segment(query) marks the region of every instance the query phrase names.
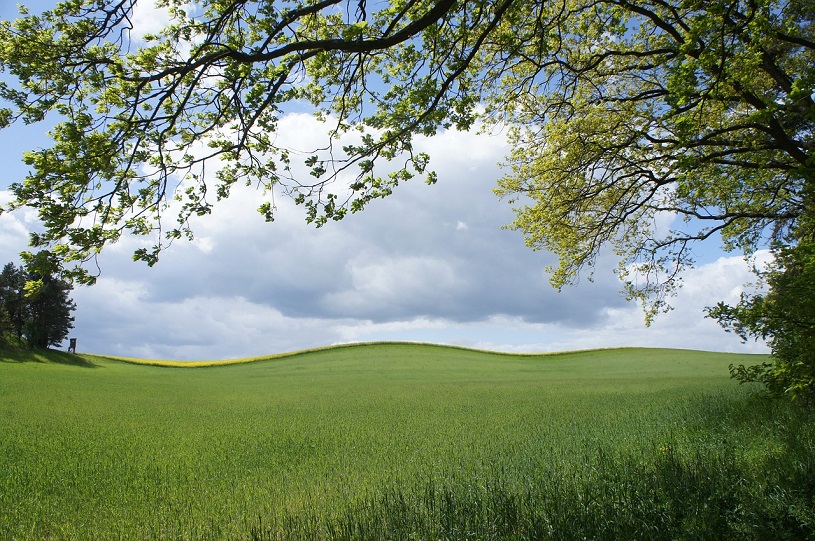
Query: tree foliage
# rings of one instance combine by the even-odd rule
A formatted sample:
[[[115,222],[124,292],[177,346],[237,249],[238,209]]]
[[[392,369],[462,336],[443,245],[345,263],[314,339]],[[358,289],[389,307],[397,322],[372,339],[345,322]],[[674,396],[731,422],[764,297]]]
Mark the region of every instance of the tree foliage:
[[[25,322],[24,335],[29,346],[37,348],[46,348],[60,345],[67,337],[73,326],[74,319],[70,314],[76,307],[69,295],[72,288],[69,283],[52,275],[46,275],[38,278],[35,282],[35,289],[29,293],[30,318]]]
[[[5,314],[5,318],[0,317],[0,321],[4,320],[8,322],[10,332],[16,335],[18,340],[24,338],[29,347],[42,348],[60,345],[73,327],[74,319],[71,314],[77,307],[69,296],[72,289],[70,283],[52,275],[41,275],[36,272],[7,263],[0,274],[0,313]]]
[[[0,86],[0,96],[9,103],[0,116],[3,125],[55,118],[50,147],[25,154],[31,173],[13,186],[17,206],[37,208],[45,230],[31,237],[34,247],[49,249],[59,263],[82,263],[125,233],[148,236],[156,242],[134,255],[152,265],[168,242],[191,234],[189,218],[205,214],[238,183],[257,184],[268,196],[258,210],[273,220],[276,194],[286,194],[305,207],[307,219],[319,225],[358,210],[417,174],[435,182],[427,156],[414,151],[413,138],[453,127],[466,131],[481,123],[507,126],[512,150],[497,192],[517,206],[516,228],[524,232],[530,247],[552,250],[561,260],[552,277],[555,287],[570,283],[609,243],[619,255],[621,276],[631,297],[651,300],[649,314],[662,308],[682,269],[693,262],[691,243],[720,234],[726,248],[750,252],[768,240],[794,244],[797,220],[812,204],[815,169],[812,153],[815,118],[815,11],[811,0],[555,0],[391,0],[374,4],[360,0],[239,0],[161,0],[173,21],[158,34],[138,37],[132,23],[136,0],[63,0],[52,10],[0,24],[0,67],[14,78]],[[282,114],[309,109],[326,121],[326,145],[300,152],[277,145],[276,132]],[[79,280],[94,281],[82,266],[71,271]]]
[[[29,306],[25,296],[25,284],[27,279],[25,270],[21,267],[17,267],[12,263],[7,263],[0,273],[0,310],[5,326],[0,331],[0,337],[5,332],[12,332],[18,339],[22,338],[25,324],[29,316]]]
[[[775,396],[789,396],[796,400],[809,404],[815,404],[815,242],[811,237],[793,246],[776,245],[773,250],[775,257],[771,264],[759,273],[768,288],[765,293],[752,295],[742,294],[740,302],[735,307],[720,303],[708,312],[726,329],[735,332],[744,340],[751,338],[766,340],[773,352],[773,362],[750,366],[731,366],[731,374],[743,383],[756,382],[761,383],[768,394]]]
[[[542,49],[524,56],[535,58],[503,81],[506,92],[517,89],[509,107],[513,124],[512,173],[500,181],[500,193],[529,203],[519,209],[514,226],[526,233],[529,246],[549,249],[560,255],[560,265],[553,277],[556,286],[569,282],[585,264],[591,264],[603,244],[612,244],[621,258],[620,272],[632,297],[653,298],[652,312],[663,307],[665,294],[675,289],[679,272],[693,261],[692,242],[720,234],[725,248],[752,252],[769,238],[788,244],[798,220],[811,207],[815,163],[812,152],[815,121],[815,33],[812,2],[743,2],[727,0],[695,1],[671,2],[580,2],[551,6],[559,12],[543,44],[531,39],[526,46]],[[685,224],[665,227],[673,219]]]

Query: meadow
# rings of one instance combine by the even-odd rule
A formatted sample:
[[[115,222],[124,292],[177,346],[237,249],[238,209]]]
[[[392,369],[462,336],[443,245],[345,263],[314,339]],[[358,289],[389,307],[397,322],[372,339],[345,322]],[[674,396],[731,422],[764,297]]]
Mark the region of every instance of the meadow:
[[[383,343],[330,348],[229,364],[207,363],[193,367],[54,352],[38,353],[0,349],[0,539],[814,539],[815,531],[815,414],[787,403],[753,398],[753,390],[729,380],[728,364],[761,362],[762,357],[677,350],[615,349],[544,355],[510,355],[429,345]]]

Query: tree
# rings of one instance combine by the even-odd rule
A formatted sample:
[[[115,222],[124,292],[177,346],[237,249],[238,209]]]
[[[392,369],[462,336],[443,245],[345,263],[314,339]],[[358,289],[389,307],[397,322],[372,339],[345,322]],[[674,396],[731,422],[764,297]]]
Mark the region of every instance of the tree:
[[[76,305],[69,297],[72,286],[66,281],[51,275],[42,276],[21,267],[17,267],[12,263],[7,263],[0,274],[0,323],[4,315],[11,331],[20,339],[24,338],[30,347],[45,348],[59,345],[67,336],[73,325],[74,318],[70,314],[76,309]]]
[[[30,315],[30,308],[26,298],[24,289],[27,278],[25,270],[21,267],[17,267],[12,263],[7,263],[0,274],[0,308],[7,316],[8,331],[12,332],[18,339],[22,338],[24,326]]]
[[[7,344],[9,340],[8,334],[9,334],[11,328],[10,317],[7,312],[3,307],[0,307],[0,345]]]
[[[39,348],[46,348],[60,345],[73,327],[74,318],[70,315],[77,307],[69,297],[71,289],[70,284],[53,276],[47,275],[29,281],[26,286],[30,310],[30,318],[25,322],[24,335],[30,347]]]
[[[751,252],[769,240],[792,246],[799,217],[813,208],[815,102],[815,11],[812,0],[555,0],[395,0],[374,4],[359,0],[203,0],[193,5],[181,0],[161,0],[172,16],[172,25],[140,42],[131,31],[135,0],[64,0],[51,11],[0,24],[0,67],[17,80],[0,85],[0,96],[10,104],[0,115],[2,125],[56,118],[51,146],[25,155],[32,172],[13,187],[17,206],[37,208],[45,230],[32,236],[32,246],[49,249],[60,264],[85,262],[124,233],[152,236],[154,247],[137,251],[134,257],[153,265],[168,242],[191,234],[189,218],[205,214],[238,183],[258,184],[269,197],[258,209],[272,221],[275,194],[286,194],[305,207],[307,220],[320,225],[359,210],[417,174],[434,183],[427,156],[413,151],[412,138],[446,128],[471,129],[479,122],[506,125],[513,148],[497,192],[517,206],[517,219],[511,226],[524,232],[530,247],[551,249],[561,260],[551,279],[557,288],[572,281],[609,244],[619,255],[621,277],[630,296],[648,302],[648,316],[665,307],[665,298],[678,284],[681,270],[693,263],[691,244],[720,235],[725,248]],[[308,106],[328,124],[325,147],[302,153],[276,146],[275,131],[281,114]],[[80,265],[67,274],[87,283],[94,280]],[[668,231],[656,226],[670,217],[685,222]],[[396,171],[383,175],[381,163],[398,159]],[[175,212],[175,224],[166,224],[167,212]],[[298,163],[311,175],[298,175]],[[213,179],[204,168],[218,169]]]
[[[708,312],[726,329],[735,332],[744,340],[750,338],[765,339],[774,352],[772,362],[749,366],[730,366],[731,374],[742,382],[759,382],[770,396],[787,396],[810,405],[815,404],[815,241],[810,237],[794,246],[775,245],[773,249],[776,258],[759,274],[768,287],[767,293],[752,295],[742,294],[740,302],[734,307],[721,302]]]
[[[815,35],[811,2],[714,2],[592,3],[568,12],[532,68],[515,77],[519,91],[510,107],[513,123],[512,173],[500,181],[499,193],[525,202],[512,226],[525,232],[529,246],[546,248],[560,255],[560,265],[552,277],[556,286],[570,282],[584,266],[592,264],[602,245],[612,244],[620,257],[619,272],[631,297],[653,300],[649,315],[664,307],[664,296],[675,288],[680,271],[692,262],[691,243],[720,234],[725,248],[752,252],[769,238],[784,243],[793,242],[796,223],[811,208],[815,163],[813,158]],[[684,220],[679,229],[660,230],[659,219]]]

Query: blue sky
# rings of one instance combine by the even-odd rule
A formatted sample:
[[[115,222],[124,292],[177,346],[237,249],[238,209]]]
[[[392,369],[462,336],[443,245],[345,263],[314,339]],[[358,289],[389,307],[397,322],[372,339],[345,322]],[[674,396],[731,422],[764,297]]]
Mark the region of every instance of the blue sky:
[[[80,351],[153,358],[206,359],[252,356],[346,342],[374,340],[409,340],[437,342],[508,351],[538,351],[625,346],[680,347],[722,351],[765,352],[763,344],[743,344],[703,316],[703,308],[720,300],[735,301],[752,274],[739,254],[722,254],[713,244],[698,247],[700,266],[684,275],[685,286],[673,301],[675,309],[646,328],[641,308],[624,300],[612,271],[617,262],[607,254],[600,257],[591,282],[586,275],[578,285],[557,292],[549,286],[545,267],[556,262],[552,255],[527,249],[520,234],[500,227],[512,220],[512,209],[491,192],[501,171],[497,164],[507,151],[502,136],[449,132],[419,142],[439,176],[439,184],[406,183],[387,199],[375,202],[365,211],[319,229],[305,223],[302,209],[278,196],[277,221],[268,225],[256,211],[261,194],[249,189],[238,190],[212,214],[195,222],[196,241],[172,245],[153,269],[130,260],[138,241],[130,238],[108,248],[99,258],[102,273],[96,286],[77,288],[73,295],[78,307],[74,332]],[[47,145],[43,126],[16,126],[0,132],[4,176],[0,180],[0,205],[9,199],[8,186],[26,173],[19,159],[26,148]],[[0,252],[8,262],[26,247],[27,232],[39,227],[33,212],[25,209],[0,216]],[[306,115],[292,113],[281,122],[280,137],[294,147],[323,139],[328,128]],[[158,10],[143,8],[136,18],[144,28],[161,24],[162,16]],[[0,17],[13,16],[5,3],[0,8]]]

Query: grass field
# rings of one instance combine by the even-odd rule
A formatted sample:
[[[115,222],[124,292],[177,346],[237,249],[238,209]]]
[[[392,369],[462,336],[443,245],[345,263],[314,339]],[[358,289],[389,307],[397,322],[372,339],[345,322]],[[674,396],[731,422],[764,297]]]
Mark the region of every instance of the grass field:
[[[534,356],[515,356],[427,345],[375,344],[319,350],[232,365],[185,368],[146,365],[92,356],[0,351],[0,539],[806,539],[815,537],[815,416],[785,403],[750,399],[750,390],[729,380],[728,363],[757,363],[761,358],[677,350],[617,349]]]

